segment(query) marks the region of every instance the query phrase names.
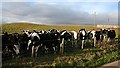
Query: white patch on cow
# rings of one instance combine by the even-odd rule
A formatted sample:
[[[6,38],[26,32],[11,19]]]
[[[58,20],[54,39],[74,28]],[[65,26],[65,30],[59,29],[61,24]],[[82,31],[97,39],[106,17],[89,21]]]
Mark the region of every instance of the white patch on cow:
[[[42,35],[44,33],[43,29],[42,31]]]
[[[47,33],[51,33],[49,30]]]
[[[27,50],[29,50],[29,47],[32,42],[30,39],[28,42]]]
[[[35,48],[36,49],[35,52],[36,57],[37,57],[37,53],[40,46],[40,45]]]
[[[80,33],[82,33],[83,37],[84,40],[85,38],[85,36],[86,34],[84,30],[81,30]]]
[[[48,48],[46,46],[44,47],[46,51],[44,52],[47,53],[48,53]]]
[[[32,46],[32,52],[31,57],[34,57],[34,48],[36,47]]]
[[[103,34],[104,39],[103,37],[104,41],[107,37],[107,34]]]
[[[57,30],[58,33],[61,31]]]
[[[74,39],[77,39],[77,32],[73,31],[71,31],[74,35]]]
[[[85,31],[82,31],[83,36],[85,36]]]
[[[4,50],[7,52],[9,52],[8,46],[6,46]]]
[[[63,35],[67,32],[65,30],[64,33],[63,31],[61,35]]]
[[[90,31],[87,31],[88,34]]]
[[[19,49],[20,49],[19,45],[14,45],[15,48],[12,49],[17,53],[15,54],[19,54]]]
[[[81,30],[80,32],[80,34],[81,32],[84,37],[85,35],[86,34],[84,30]]]
[[[62,41],[60,45],[60,53],[62,53],[63,55],[64,49],[64,38],[62,38]]]
[[[30,38],[31,34],[29,34],[29,30],[24,30],[24,33],[27,34],[28,38],[29,36]]]
[[[90,32],[93,34],[92,39],[96,38],[95,37],[95,32],[97,31],[94,30]]]
[[[54,47],[53,46],[54,54],[56,53],[56,48]]]
[[[38,34],[34,32],[34,34],[33,32],[31,36],[34,37],[36,36],[36,38],[37,36],[40,41],[40,38]]]
[[[41,34],[43,33],[39,33],[37,34]]]
[[[45,32],[46,31],[43,30],[39,31],[38,35],[39,34],[44,34]]]
[[[57,34],[54,35],[57,36]]]

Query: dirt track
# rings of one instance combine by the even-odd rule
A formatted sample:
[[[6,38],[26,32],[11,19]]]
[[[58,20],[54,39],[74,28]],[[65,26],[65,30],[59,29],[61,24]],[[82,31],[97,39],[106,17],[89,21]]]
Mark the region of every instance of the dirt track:
[[[98,68],[120,68],[120,60],[112,62],[111,63],[105,64],[102,66]]]

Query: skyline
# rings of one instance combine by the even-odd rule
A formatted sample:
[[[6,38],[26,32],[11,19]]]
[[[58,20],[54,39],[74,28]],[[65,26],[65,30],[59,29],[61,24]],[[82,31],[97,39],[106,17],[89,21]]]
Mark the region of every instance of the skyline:
[[[94,20],[94,16],[95,16],[94,12],[96,12],[96,24],[105,24],[118,25],[118,2],[56,2],[53,0],[51,0],[55,2],[49,2],[50,1],[46,0],[42,2],[4,2],[0,3],[0,6],[2,6],[1,10],[2,8],[2,14],[0,18],[1,21],[2,19],[2,23],[20,22],[28,22],[40,24],[83,24],[81,25],[89,24],[93,24]],[[74,0],[69,0],[72,1]],[[109,18],[109,22],[108,20]]]

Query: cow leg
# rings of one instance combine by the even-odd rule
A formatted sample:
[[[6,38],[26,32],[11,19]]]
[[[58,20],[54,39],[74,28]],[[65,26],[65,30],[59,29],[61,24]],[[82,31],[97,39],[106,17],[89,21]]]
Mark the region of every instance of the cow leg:
[[[15,54],[12,54],[12,59],[15,59]]]
[[[3,51],[5,50],[5,52],[9,52],[8,46],[5,46],[5,49]]]
[[[48,49],[45,45],[44,49],[45,47],[45,53],[48,53]]]
[[[77,47],[77,40],[75,40],[75,44]]]
[[[32,46],[32,52],[31,57],[34,57],[34,50],[35,46]]]
[[[83,49],[83,48],[85,41],[86,40],[82,40],[82,44],[81,48]]]
[[[60,45],[60,53],[62,53],[63,55],[64,49],[64,39],[63,37],[62,42]]]
[[[74,46],[74,40],[72,38],[71,43],[72,41],[72,46]]]
[[[96,44],[96,36],[93,40],[94,46],[95,48]]]
[[[63,54],[64,50],[64,44],[60,44],[60,53]]]
[[[108,38],[107,42],[110,42],[110,38]]]
[[[54,53],[55,55],[56,53],[56,47],[53,47]]]
[[[60,55],[62,52],[62,46],[63,44],[61,42],[60,47]]]
[[[27,50],[29,50],[29,47],[31,43],[31,40],[29,40],[28,43]]]
[[[35,55],[37,58],[37,54],[39,53],[37,53],[40,46],[41,45],[37,46],[35,51]]]

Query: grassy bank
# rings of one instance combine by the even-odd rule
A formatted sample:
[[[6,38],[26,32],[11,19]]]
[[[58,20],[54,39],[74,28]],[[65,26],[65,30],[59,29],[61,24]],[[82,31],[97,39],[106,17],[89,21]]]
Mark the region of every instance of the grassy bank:
[[[92,30],[94,27],[96,30],[96,27],[91,26],[87,26],[73,25],[51,25],[37,24],[23,23],[13,23],[11,24],[2,24],[2,29],[3,31],[7,31],[9,33],[16,33],[14,32],[22,33],[23,30],[39,30],[37,31],[42,30],[49,30],[55,28],[53,29],[61,30],[65,29],[69,31],[72,31],[73,30],[78,32],[81,28],[85,28],[87,30]]]

